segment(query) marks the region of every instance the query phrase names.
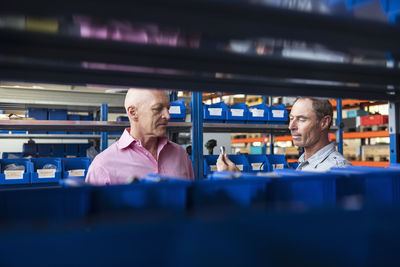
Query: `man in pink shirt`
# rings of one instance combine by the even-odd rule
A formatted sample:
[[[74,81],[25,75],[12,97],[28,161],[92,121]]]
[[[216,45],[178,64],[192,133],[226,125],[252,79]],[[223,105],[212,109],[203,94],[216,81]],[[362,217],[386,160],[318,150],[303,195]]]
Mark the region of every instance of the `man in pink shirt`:
[[[180,145],[170,141],[165,137],[167,125],[170,118],[169,109],[170,103],[166,92],[159,90],[131,89],[127,93],[125,100],[125,106],[130,122],[130,128],[125,129],[120,139],[97,156],[89,167],[86,182],[95,185],[101,185],[124,184],[129,183],[135,178],[140,178],[144,177],[149,173],[156,173],[164,175],[178,177],[189,180],[194,180],[194,175],[191,161],[186,152]]]

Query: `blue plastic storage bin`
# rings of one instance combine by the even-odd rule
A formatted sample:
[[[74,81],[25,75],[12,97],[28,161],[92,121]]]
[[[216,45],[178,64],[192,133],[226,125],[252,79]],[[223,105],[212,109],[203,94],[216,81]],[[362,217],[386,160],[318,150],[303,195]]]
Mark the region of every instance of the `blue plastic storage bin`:
[[[248,106],[244,103],[239,103],[237,104],[228,106],[227,115],[227,122],[231,122],[244,123],[247,121],[248,113]]]
[[[338,181],[338,192],[341,197],[352,196],[361,196],[364,200],[364,204],[372,206],[393,206],[400,207],[400,169],[395,167],[382,168],[377,167],[350,166],[346,168],[332,168],[329,173],[337,174],[341,174],[344,178]]]
[[[62,160],[63,174],[63,178],[76,177],[85,178],[87,174],[88,169],[91,162],[92,161],[88,158],[63,158]]]
[[[54,222],[63,223],[84,218],[88,215],[90,206],[90,193],[91,187],[67,188],[62,188],[54,186],[50,188],[37,188],[34,190],[19,189],[11,190],[3,190],[0,195],[0,219],[4,222],[13,222],[17,221],[30,224],[34,221],[45,223],[45,224]]]
[[[65,145],[63,144],[52,144],[52,156],[54,157],[63,158],[65,155]]]
[[[216,172],[208,176],[208,180],[202,180],[194,182],[188,195],[189,201],[189,209],[198,210],[204,209],[209,212],[212,209],[218,209],[222,208],[225,213],[227,211],[225,207],[244,208],[254,207],[261,208],[265,208],[267,184],[270,182],[270,178],[262,178],[249,174],[240,174],[242,178],[230,178],[228,173],[226,178],[221,177],[221,173]]]
[[[23,184],[29,184],[31,175],[33,169],[33,165],[30,159],[1,159],[0,161],[1,169],[0,180],[0,184],[4,185]],[[16,164],[25,166],[25,171],[21,173],[13,172],[11,172],[6,174],[5,171],[5,167],[9,164]]]
[[[185,121],[186,115],[186,109],[184,101],[184,99],[177,99],[179,100],[173,101],[171,102],[169,111],[171,119],[169,121],[175,122],[174,121],[180,122]]]
[[[50,157],[51,155],[51,150],[52,144],[37,144],[38,154],[37,152],[39,158],[40,157]]]
[[[271,203],[272,207],[279,209],[281,208],[300,209],[300,210],[315,207],[329,206],[334,207],[336,204],[336,180],[342,175],[323,173],[300,171],[285,169],[287,170],[276,170],[272,173],[276,175],[276,178],[272,179],[267,196],[268,201]]]
[[[204,122],[217,123],[222,123],[226,121],[227,117],[228,106],[223,102],[219,102],[219,103],[209,105],[203,104],[203,116]]]
[[[36,120],[47,120],[48,118],[48,110],[43,108],[28,108],[27,112],[26,113],[26,117],[33,118]],[[46,131],[28,131],[29,134],[46,134]]]
[[[154,182],[155,175],[148,181],[143,180],[127,185],[96,187],[93,189],[92,200],[92,210],[96,213],[113,213],[134,211],[147,210],[156,210],[180,212],[184,212],[186,208],[187,194],[187,189],[191,184],[191,182],[187,181],[171,179],[161,176],[157,176],[163,180],[160,182]]]
[[[48,109],[48,120],[63,120],[63,121],[67,120],[67,110],[61,109]],[[64,131],[50,131],[47,133],[52,134],[65,134],[68,132]]]
[[[271,166],[268,159],[266,155],[246,155],[246,157],[249,163],[249,172],[268,172],[272,171]]]
[[[216,165],[217,160],[219,155],[208,155],[204,156],[204,174],[205,176],[217,170]],[[247,160],[246,156],[242,155],[228,155],[229,159],[234,163],[235,163],[238,168],[242,171],[244,172],[248,172],[249,168],[249,163]]]
[[[2,154],[2,158],[5,159],[17,159],[17,158],[19,159],[24,157],[24,153],[22,152],[3,152]]]
[[[280,104],[282,105],[271,106],[270,108],[268,120],[268,123],[275,124],[283,124],[288,121],[287,112],[286,108],[284,104]]]
[[[27,142],[29,143],[24,143],[22,149],[22,153],[23,151],[24,155],[29,155],[33,157],[36,157],[37,155],[37,144],[34,142]]]
[[[128,116],[118,116],[116,119],[117,122],[129,122],[129,120]]]
[[[89,147],[90,149],[91,144],[87,143],[88,144],[79,144],[79,157],[85,157],[87,156],[86,151]]]
[[[73,156],[77,157],[79,153],[78,150],[79,152],[79,145],[77,144],[65,144],[65,156]]]
[[[68,120],[71,121],[80,121],[80,115],[78,114],[68,114]],[[74,132],[68,131],[68,134],[80,134],[80,132]]]
[[[269,170],[272,171],[278,169],[283,169],[288,168],[288,165],[284,155],[278,154],[269,154],[265,156],[268,158],[269,165],[270,163]]]
[[[259,105],[250,106],[248,109],[248,114],[247,123],[256,124],[263,124],[267,122],[269,118],[270,110],[270,108],[265,104],[257,104]]]
[[[31,182],[32,184],[37,183],[57,183],[60,181],[62,172],[62,162],[60,158],[39,158],[37,159],[32,159],[33,167],[33,171],[31,175]],[[47,169],[43,170],[43,166],[47,165],[45,164],[52,164],[56,166],[56,170],[49,170]]]

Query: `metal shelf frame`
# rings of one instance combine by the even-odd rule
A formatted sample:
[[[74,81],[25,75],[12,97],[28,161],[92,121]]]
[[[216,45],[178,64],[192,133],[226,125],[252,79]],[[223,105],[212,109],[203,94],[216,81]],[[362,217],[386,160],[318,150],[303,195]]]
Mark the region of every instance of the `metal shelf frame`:
[[[316,96],[326,97],[389,101],[389,128],[391,144],[390,156],[391,162],[399,162],[398,144],[400,129],[400,70],[397,64],[393,67],[344,64],[256,56],[212,50],[201,47],[197,49],[148,45],[64,36],[0,29],[0,55],[7,55],[0,58],[0,79],[75,84],[94,84],[162,88],[204,92],[209,91],[220,91],[263,95]],[[30,1],[13,0],[4,2],[2,14],[21,14],[39,16],[70,16],[74,14],[83,14],[107,20],[114,18],[135,22],[148,22],[205,34],[207,38],[217,40],[254,40],[265,37],[321,44],[331,49],[346,51],[353,49],[370,50],[376,52],[390,52],[394,59],[400,55],[400,27],[387,24],[348,18],[342,18],[248,4],[237,1],[233,2],[188,0],[172,0],[167,2],[159,0],[139,1],[97,1],[95,9],[92,2],[74,0],[59,2],[46,0]],[[196,177],[201,177],[202,131],[220,131],[218,126],[202,124],[201,93],[192,93],[193,150]],[[173,74],[147,73],[85,69],[79,63],[85,61],[176,70]],[[70,130],[116,131],[121,130],[122,124],[101,122],[86,122],[82,124],[71,124]],[[0,121],[0,129],[42,130],[44,126],[51,130],[56,130],[68,125],[46,124],[24,124],[29,128],[22,128],[23,124],[13,123],[4,126]],[[297,79],[320,80],[326,83],[312,84]],[[229,74],[223,78],[216,78],[215,72]],[[233,130],[235,126],[221,125],[228,131]],[[267,129],[273,133],[285,130],[278,129]],[[261,130],[249,127],[245,131]],[[342,140],[340,133],[337,139]]]

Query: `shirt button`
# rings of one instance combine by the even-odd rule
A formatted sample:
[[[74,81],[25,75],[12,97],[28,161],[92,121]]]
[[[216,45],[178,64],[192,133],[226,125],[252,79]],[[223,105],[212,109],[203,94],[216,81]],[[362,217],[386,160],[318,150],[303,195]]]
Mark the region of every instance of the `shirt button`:
[[[147,157],[149,154],[148,152],[145,153]]]

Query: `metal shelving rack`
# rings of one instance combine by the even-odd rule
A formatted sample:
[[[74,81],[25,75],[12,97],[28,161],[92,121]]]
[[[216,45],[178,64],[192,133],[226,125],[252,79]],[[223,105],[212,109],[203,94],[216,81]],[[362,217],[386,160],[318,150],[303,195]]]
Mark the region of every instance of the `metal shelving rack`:
[[[398,146],[400,125],[399,87],[400,71],[397,65],[393,67],[300,60],[233,53],[216,49],[209,49],[210,45],[202,45],[198,48],[171,47],[156,45],[131,43],[94,39],[83,39],[76,36],[51,35],[42,33],[0,29],[0,79],[75,84],[95,84],[163,88],[204,92],[209,91],[221,91],[233,93],[243,93],[244,87],[247,94],[268,95],[295,95],[389,101],[389,131],[391,144],[390,155],[391,162],[399,162]],[[183,29],[204,35],[204,43],[223,42],[227,40],[255,40],[266,37],[321,44],[339,51],[347,52],[353,49],[367,50],[381,53],[390,52],[393,59],[400,53],[400,28],[389,24],[301,12],[239,2],[171,0],[167,3],[155,0],[143,1],[98,1],[94,9],[89,1],[66,1],[59,3],[43,0],[32,2],[13,0],[5,3],[1,13],[59,17],[83,14],[104,19],[115,18],[132,22],[144,22]],[[201,93],[192,93],[192,128],[195,175],[200,178],[202,166],[202,134]],[[128,72],[114,70],[84,69],[78,62],[92,62],[181,70],[167,74],[155,72]],[[318,84],[299,81],[300,79],[326,81]],[[229,73],[229,77],[216,77],[215,73]],[[18,58],[35,60],[14,60]]]

